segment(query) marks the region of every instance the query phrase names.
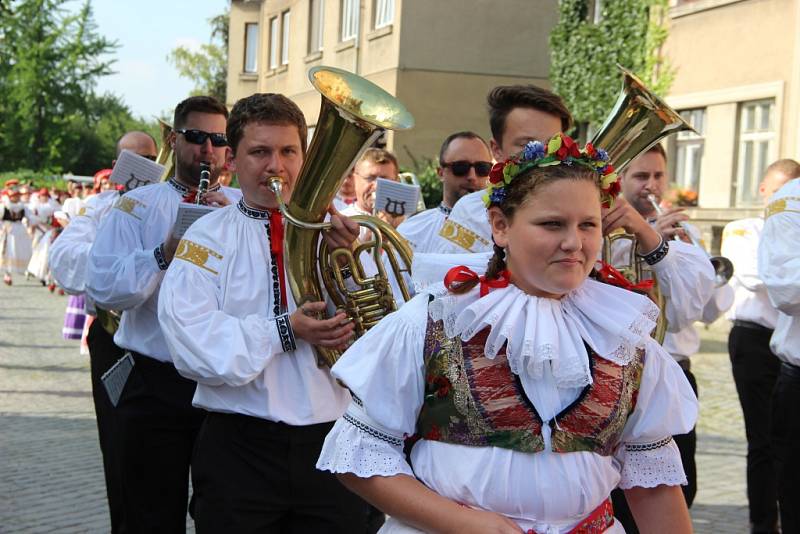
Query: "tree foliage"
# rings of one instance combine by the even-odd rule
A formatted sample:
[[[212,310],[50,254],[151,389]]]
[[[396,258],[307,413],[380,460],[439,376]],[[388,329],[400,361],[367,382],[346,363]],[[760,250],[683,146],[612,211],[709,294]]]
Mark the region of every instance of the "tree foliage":
[[[227,70],[227,64],[229,12],[227,10],[221,14],[209,19],[212,29],[209,43],[202,44],[199,51],[193,51],[184,46],[175,47],[166,58],[177,67],[179,76],[195,81],[195,87],[192,92],[193,95],[211,95],[222,102],[226,102]]]
[[[602,15],[598,23],[589,20],[589,8],[587,0],[559,0],[560,18],[550,35],[551,63],[550,77],[555,92],[563,97],[577,123],[588,123],[599,127],[611,109],[621,88],[621,76],[615,64],[620,64],[637,74],[652,91],[662,95],[667,92],[673,79],[673,71],[660,52],[667,35],[667,29],[663,21],[668,9],[668,0],[602,0]]]
[[[99,78],[111,73],[112,60],[102,58],[115,48],[115,43],[97,34],[88,0],[77,13],[69,14],[61,7],[65,0],[22,0],[9,3],[11,14],[0,18],[0,49],[0,118],[4,126],[0,133],[0,148],[4,163],[33,169],[62,167],[64,155],[74,148],[69,145],[69,132],[76,121],[88,114],[94,86]]]

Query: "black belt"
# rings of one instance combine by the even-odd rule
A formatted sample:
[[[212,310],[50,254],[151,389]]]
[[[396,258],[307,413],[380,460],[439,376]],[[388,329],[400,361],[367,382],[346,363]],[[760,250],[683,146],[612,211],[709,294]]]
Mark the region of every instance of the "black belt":
[[[780,374],[800,381],[800,367],[796,365],[785,362],[781,362]]]
[[[733,326],[764,331],[772,332],[773,329],[751,321],[735,319],[732,322]]]

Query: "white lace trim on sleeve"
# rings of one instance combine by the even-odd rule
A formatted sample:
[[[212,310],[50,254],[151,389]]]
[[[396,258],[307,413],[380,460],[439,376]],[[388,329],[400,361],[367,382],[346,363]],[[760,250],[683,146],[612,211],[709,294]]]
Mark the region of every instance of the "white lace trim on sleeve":
[[[374,424],[357,404],[351,404],[344,416],[338,420],[326,438],[316,467],[321,470],[325,470],[335,473],[351,473],[363,478],[376,475],[383,476],[390,476],[399,474],[414,475],[404,456],[403,449],[404,438],[400,436],[396,436]]]
[[[660,485],[667,485],[671,486],[688,484],[683,468],[679,450],[671,436],[657,441],[648,443],[628,443],[624,445],[623,464],[619,486],[622,489],[629,489],[633,487],[651,488]]]

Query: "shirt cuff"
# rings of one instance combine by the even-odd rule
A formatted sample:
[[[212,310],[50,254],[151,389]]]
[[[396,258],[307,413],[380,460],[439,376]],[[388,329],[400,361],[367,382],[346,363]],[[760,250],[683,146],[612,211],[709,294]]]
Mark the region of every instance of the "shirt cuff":
[[[295,334],[294,335],[289,318],[289,314],[285,313],[276,317],[275,321],[283,352],[291,352],[297,349]]]
[[[686,484],[687,480],[683,468],[679,450],[672,437],[669,436],[660,440],[647,443],[627,443],[623,445],[624,449],[623,464],[619,489],[629,489],[633,487],[652,488],[661,485],[673,486]]]
[[[159,269],[163,271],[168,268],[169,264],[166,260],[164,252],[164,244],[162,243],[154,249],[154,255]]]
[[[669,242],[662,237],[661,236],[661,241],[657,247],[651,251],[645,254],[638,254],[648,265],[653,266],[658,263],[666,257],[669,251]]]

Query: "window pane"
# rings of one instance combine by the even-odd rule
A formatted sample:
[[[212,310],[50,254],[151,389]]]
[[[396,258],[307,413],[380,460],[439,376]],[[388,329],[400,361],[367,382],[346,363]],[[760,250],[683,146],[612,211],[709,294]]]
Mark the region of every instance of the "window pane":
[[[324,0],[311,0],[310,7],[309,46],[308,52],[311,53],[322,50],[323,18]]]
[[[771,110],[772,106],[769,102],[761,105],[761,118],[759,126],[761,130],[771,130]]]
[[[699,144],[690,147],[690,179],[687,184],[687,187],[695,192],[699,192],[699,183],[703,150],[703,146]]]
[[[290,11],[285,11],[282,15],[282,22],[281,26],[282,36],[281,59],[281,64],[286,65],[289,61],[289,44],[290,22]]]
[[[270,19],[270,68],[273,69],[277,68],[278,64],[278,50],[279,46],[278,23],[278,17],[274,17]]]
[[[342,8],[341,33],[340,40],[345,41],[356,37],[358,29],[359,4],[358,0],[342,0]]]
[[[746,105],[743,110],[743,131],[753,131],[755,127],[755,107],[751,105]]]
[[[742,174],[740,180],[740,197],[743,202],[747,203],[751,201],[751,195],[750,191],[752,187],[753,161],[753,142],[745,142],[742,146],[743,151],[742,170],[741,168]]]
[[[245,46],[245,57],[244,72],[252,73],[257,71],[258,34],[258,24],[248,23],[246,26],[245,37],[246,41]]]
[[[390,25],[393,21],[394,9],[394,0],[375,0],[375,19],[374,26],[376,29]]]

